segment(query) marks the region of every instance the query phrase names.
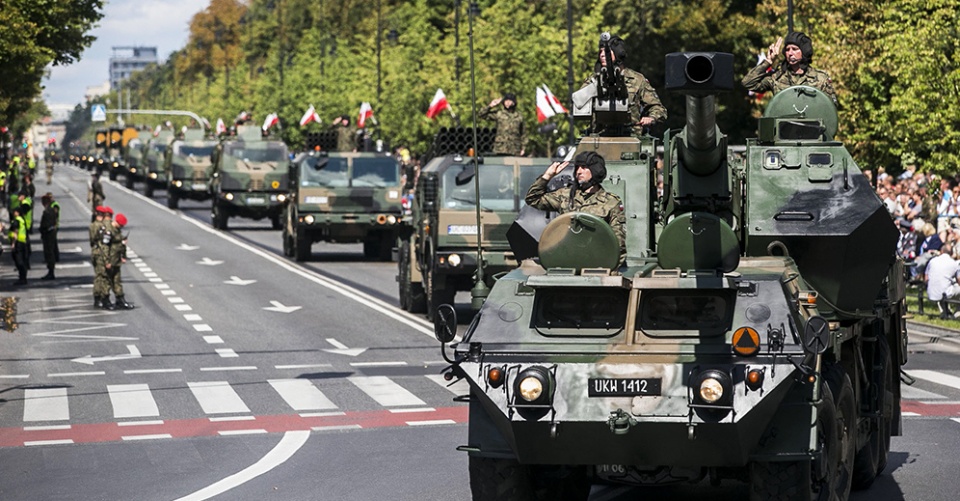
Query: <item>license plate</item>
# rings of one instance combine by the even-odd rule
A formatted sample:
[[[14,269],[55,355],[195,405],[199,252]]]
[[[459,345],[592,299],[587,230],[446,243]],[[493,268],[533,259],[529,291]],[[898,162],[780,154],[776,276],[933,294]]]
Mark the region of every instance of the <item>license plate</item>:
[[[644,396],[657,396],[661,395],[662,378],[589,378],[588,397],[621,397]]]
[[[207,185],[205,184],[196,183],[192,184],[192,189],[195,191],[203,191],[207,190]]]
[[[263,198],[247,198],[247,203],[250,205],[261,205],[265,204],[265,199]]]

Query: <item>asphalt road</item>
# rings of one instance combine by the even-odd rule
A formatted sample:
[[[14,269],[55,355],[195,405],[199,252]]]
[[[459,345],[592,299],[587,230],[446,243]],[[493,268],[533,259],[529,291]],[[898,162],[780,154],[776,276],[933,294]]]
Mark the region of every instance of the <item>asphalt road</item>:
[[[0,500],[343,499],[443,500],[470,498],[466,456],[453,448],[466,442],[466,406],[451,399],[465,391],[461,383],[448,388],[440,376],[443,365],[428,322],[397,309],[395,263],[364,261],[360,245],[314,245],[314,260],[301,265],[281,256],[279,234],[265,221],[231,220],[229,233],[210,228],[209,202],[182,201],[180,211],[167,210],[162,190],[154,201],[106,181],[106,204],[127,215],[131,259],[123,268],[126,297],[138,307],[131,311],[93,310],[85,196],[88,173],[60,165],[51,186],[38,185],[38,194],[51,190],[63,206],[60,237],[62,254],[55,281],[38,281],[45,271],[37,235],[29,285],[14,289],[15,272],[7,252],[0,259],[0,295],[18,295],[20,328],[0,337]],[[894,438],[887,472],[867,491],[854,493],[852,500],[953,500],[960,491],[959,460],[953,452],[960,447],[960,334],[912,328],[910,372],[917,382],[906,389],[904,436]],[[716,488],[703,484],[644,489],[595,485],[590,500],[677,499],[708,496],[716,500],[745,499],[744,485],[726,483]],[[463,293],[459,310],[468,316]]]

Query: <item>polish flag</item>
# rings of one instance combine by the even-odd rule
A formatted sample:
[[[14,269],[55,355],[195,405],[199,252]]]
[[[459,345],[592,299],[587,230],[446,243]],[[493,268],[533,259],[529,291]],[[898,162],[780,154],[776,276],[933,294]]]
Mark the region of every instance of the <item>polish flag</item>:
[[[267,115],[263,124],[262,129],[267,132],[272,126],[276,125],[279,121],[278,115],[276,113],[272,113]]]
[[[153,132],[153,136],[155,137],[158,136],[162,129],[162,127],[159,123],[154,130]]]
[[[561,103],[559,99],[554,95],[546,85],[541,85],[544,91],[548,102],[554,111],[554,112],[558,114],[563,113],[567,113],[568,111]]]
[[[426,113],[426,116],[431,119],[435,118],[443,111],[450,107],[445,94],[439,87],[436,93],[432,100]]]
[[[545,91],[541,87],[537,87],[536,92],[536,108],[538,123],[541,123],[557,114],[549,102]]]
[[[373,112],[372,107],[369,102],[363,102],[361,105],[357,122],[357,126],[361,128],[365,127],[366,120],[370,119],[376,123],[372,116],[374,116]]]
[[[299,122],[301,127],[305,126],[312,122],[320,123],[321,121],[320,117],[316,111],[314,106],[311,104]]]
[[[215,131],[217,135],[223,134],[227,132],[227,129],[224,122],[222,118],[218,118],[215,127]]]

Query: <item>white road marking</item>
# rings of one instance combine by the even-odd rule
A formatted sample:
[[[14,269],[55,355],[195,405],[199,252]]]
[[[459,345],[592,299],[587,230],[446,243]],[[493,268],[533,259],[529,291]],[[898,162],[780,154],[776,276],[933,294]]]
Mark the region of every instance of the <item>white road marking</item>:
[[[407,413],[428,412],[435,412],[436,409],[431,407],[419,407],[417,408],[391,409],[389,411],[392,413]]]
[[[213,331],[212,327],[206,324],[192,324],[193,328],[198,332],[209,332]]]
[[[409,426],[422,426],[443,425],[447,425],[456,424],[456,422],[452,420],[446,419],[441,420],[437,420],[417,421],[409,421],[405,423]]]
[[[281,380],[268,380],[268,382],[281,397],[293,410],[300,411],[316,410],[320,411],[324,410],[337,409],[336,405],[308,380],[304,379],[283,379]]]
[[[48,377],[69,377],[92,376],[100,376],[105,375],[105,371],[89,371],[87,372],[82,372],[60,373],[51,373],[46,376]]]
[[[114,412],[114,417],[118,419],[128,418],[151,417],[157,417],[160,415],[158,407],[147,384],[122,384],[118,385],[107,385],[107,389]]]
[[[330,431],[349,430],[362,429],[362,426],[358,424],[354,424],[350,425],[328,426],[319,426],[310,428],[314,431]]]
[[[227,371],[237,371],[258,370],[257,366],[229,366],[225,367],[212,367],[200,368],[201,373],[202,372]]]
[[[141,421],[136,421],[116,422],[117,426],[135,426],[158,425],[163,425],[165,421],[161,420],[143,420]]]
[[[350,363],[349,365],[353,367],[387,367],[406,366],[408,363],[401,361],[386,361],[384,362],[362,362]]]
[[[158,274],[154,272],[145,272],[143,273],[144,277],[151,278],[158,277]]]
[[[268,432],[264,429],[246,429],[242,430],[221,430],[217,433],[222,436],[240,435],[257,434],[265,434]]]
[[[162,290],[171,288],[169,284],[161,283],[157,283],[159,284],[155,284],[155,287]]]
[[[317,417],[341,416],[346,415],[345,412],[316,412],[312,413],[299,413],[299,416],[304,418]]]
[[[221,264],[225,261],[219,260],[214,260],[208,257],[203,257],[201,261],[196,262],[196,264],[204,265],[209,266],[216,266]]]
[[[222,344],[224,343],[223,339],[219,336],[203,336],[204,341],[208,343],[209,344]]]
[[[425,402],[420,399],[404,388],[385,376],[371,376],[367,377],[356,376],[347,378],[348,380],[384,407],[413,406],[424,406]]]
[[[466,379],[462,379],[451,385],[450,382],[445,380],[442,374],[433,374],[427,375],[425,377],[444,387],[456,396],[469,394],[469,384]]]
[[[229,417],[213,417],[209,418],[209,422],[222,422],[245,421],[252,421],[256,419],[255,416],[231,416]]]
[[[308,431],[287,431],[276,447],[255,464],[233,475],[200,490],[181,498],[175,501],[202,501],[214,497],[230,490],[269,471],[290,459],[306,442],[310,435]]]
[[[333,366],[330,364],[302,364],[298,365],[278,365],[274,368],[280,370],[285,369],[297,369],[320,368],[329,368]]]
[[[192,307],[190,305],[184,304],[177,304],[176,306],[175,304],[175,309],[179,311],[192,311]]]
[[[921,415],[918,413],[906,411],[902,411],[901,414],[904,417],[917,417]]]
[[[29,378],[29,375],[0,375],[0,379],[25,379]]]
[[[177,295],[177,292],[171,289],[166,289],[168,290],[162,290],[161,293],[164,296],[173,296]]]
[[[263,307],[264,310],[273,311],[281,313],[291,313],[298,310],[302,308],[302,306],[286,306],[278,301],[272,300],[270,302],[272,306],[268,307]]]
[[[60,421],[69,420],[69,407],[66,388],[44,388],[40,389],[24,389],[24,399],[23,422],[49,421]]]
[[[146,435],[121,436],[122,441],[150,440],[157,439],[168,439],[173,437],[169,434],[150,434]]]
[[[937,371],[925,370],[911,370],[907,372],[910,376],[950,387],[956,389],[960,389],[960,377],[954,376]]]
[[[148,281],[152,283],[160,283],[164,281],[161,278],[157,277],[153,278],[148,278]]]
[[[220,349],[215,350],[218,355],[223,358],[235,358],[240,356],[232,349],[224,348]]]
[[[960,423],[960,418],[951,418],[951,420],[955,422]]]
[[[250,411],[229,383],[224,381],[210,381],[208,382],[187,382],[188,386],[191,391],[203,410],[207,414],[242,413],[249,413]]]
[[[52,440],[30,441],[25,441],[23,446],[32,446],[55,445],[72,444],[74,443],[72,439],[63,439],[59,440]]]
[[[928,391],[923,390],[902,384],[901,389],[901,398],[908,400],[931,400],[946,399],[946,397],[942,395]]]
[[[72,426],[68,424],[69,425],[57,425],[35,426],[24,426],[23,429],[25,431],[43,431],[64,430],[68,430],[72,428]]]
[[[123,370],[124,374],[148,374],[171,373],[179,373],[183,370],[179,368],[166,368],[164,369],[147,369],[127,370]]]
[[[202,321],[202,319],[201,315],[197,314],[184,314],[184,319],[191,322],[197,322]]]
[[[178,297],[170,297],[169,296],[168,301],[173,304],[180,304],[185,302],[184,298]]]

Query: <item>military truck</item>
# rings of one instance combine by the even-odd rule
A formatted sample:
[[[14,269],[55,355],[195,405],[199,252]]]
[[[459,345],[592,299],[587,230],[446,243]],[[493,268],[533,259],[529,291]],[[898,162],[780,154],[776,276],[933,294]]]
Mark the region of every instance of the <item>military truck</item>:
[[[362,242],[365,257],[389,261],[398,235],[401,207],[400,162],[391,155],[378,153],[364,153],[311,151],[297,156],[290,167],[291,193],[284,207],[282,238],[284,253],[298,261],[310,260],[312,243],[320,241],[341,243]]]
[[[166,173],[167,185],[167,204],[169,208],[174,209],[178,208],[180,199],[203,201],[211,199],[210,188],[210,182],[213,172],[213,165],[212,158],[215,150],[220,141],[205,139],[203,129],[190,129],[185,131],[182,138],[175,139],[167,150],[164,159],[164,169]]]
[[[153,137],[145,151],[143,159],[144,179],[144,195],[152,198],[157,188],[166,189],[167,185],[167,172],[164,167],[165,159],[170,145],[175,138],[173,131],[169,130],[162,130]]]
[[[130,189],[134,189],[137,181],[144,182],[146,177],[145,158],[150,142],[153,138],[151,130],[141,130],[136,132],[136,137],[131,138],[127,143],[125,147],[124,161],[125,171],[125,186]]]
[[[107,140],[103,158],[108,169],[108,175],[110,180],[116,180],[121,172],[125,172],[125,167],[123,163],[122,153],[124,133],[124,128],[112,127],[107,132]]]
[[[421,169],[409,215],[404,216],[398,255],[398,279],[400,304],[403,309],[416,313],[426,313],[432,319],[439,304],[453,304],[457,291],[471,290],[477,270],[477,242],[478,236],[473,158],[459,155],[444,155],[431,160]],[[510,248],[506,234],[524,203],[523,198],[529,187],[551,162],[548,158],[502,157],[483,157],[479,170],[481,220],[480,243],[486,271],[484,279],[491,285],[494,275],[517,267],[518,262]]]
[[[210,184],[210,191],[213,198],[212,215],[212,225],[218,229],[227,229],[229,217],[241,217],[255,219],[270,218],[273,229],[282,229],[281,216],[289,191],[289,160],[287,147],[282,141],[264,139],[260,126],[238,126],[236,139],[224,141],[214,159],[214,170]]]
[[[834,139],[838,116],[831,100],[813,87],[791,87],[775,95],[759,122],[758,138],[747,141],[742,165],[727,163],[727,140],[716,124],[716,93],[733,88],[733,55],[716,53],[677,53],[666,56],[666,89],[686,93],[686,127],[665,135],[666,187],[659,201],[654,190],[654,138],[588,136],[579,142],[579,151],[595,151],[608,160],[604,188],[622,197],[626,226],[626,266],[618,267],[618,239],[603,219],[576,211],[560,215],[539,236],[539,263],[531,260],[497,280],[475,319],[456,343],[456,311],[448,305],[440,306],[435,328],[449,366],[445,377],[469,382],[469,429],[466,444],[474,500],[586,499],[592,482],[639,484],[732,479],[747,480],[751,499],[847,499],[852,488],[867,488],[886,466],[891,435],[901,434],[899,369],[907,358],[903,263],[894,256],[898,230],[846,147]],[[602,93],[596,93],[594,115],[611,108]]]

